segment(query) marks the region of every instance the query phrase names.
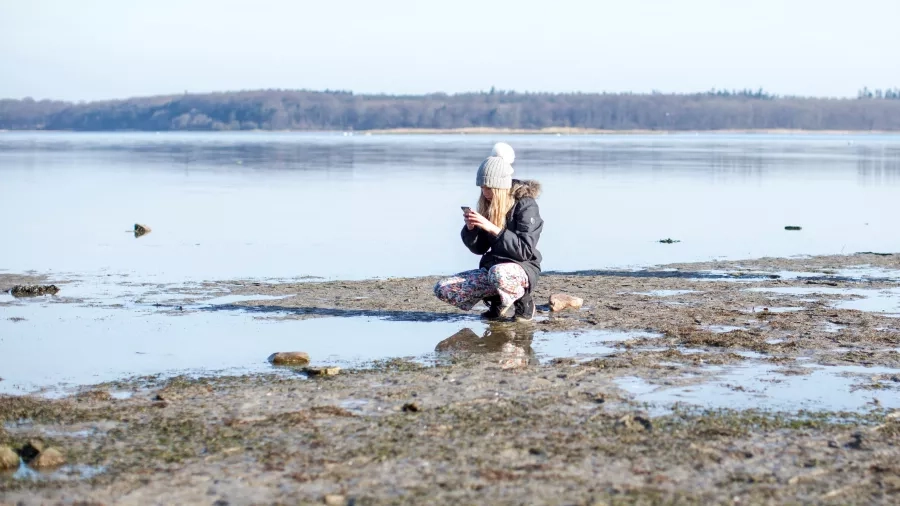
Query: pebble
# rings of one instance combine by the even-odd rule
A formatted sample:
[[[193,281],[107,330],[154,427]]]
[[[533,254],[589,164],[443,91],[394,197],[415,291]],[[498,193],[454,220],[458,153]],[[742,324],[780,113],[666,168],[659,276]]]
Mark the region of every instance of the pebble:
[[[302,370],[309,376],[337,376],[340,372],[340,367],[307,367]]]
[[[347,502],[345,497],[341,495],[329,494],[324,497],[324,501],[326,505],[333,506],[344,506]]]
[[[274,365],[305,365],[309,364],[310,360],[309,354],[304,352],[278,352],[269,356],[268,361]]]
[[[19,458],[18,454],[10,448],[6,446],[0,446],[0,470],[6,470],[17,469],[19,465]]]
[[[38,469],[44,469],[57,467],[63,465],[66,461],[64,455],[57,449],[50,447],[41,452],[34,460],[30,462],[31,467]]]
[[[572,296],[564,294],[552,294],[549,301],[550,310],[553,312],[557,312],[569,309],[577,310],[581,308],[584,302],[582,298]]]

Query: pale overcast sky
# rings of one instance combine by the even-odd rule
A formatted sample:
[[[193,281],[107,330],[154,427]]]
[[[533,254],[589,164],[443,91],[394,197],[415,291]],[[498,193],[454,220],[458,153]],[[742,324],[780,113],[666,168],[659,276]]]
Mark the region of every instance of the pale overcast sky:
[[[443,2],[413,0],[0,0],[0,96],[90,100],[159,94],[266,88],[347,89],[357,92],[419,93],[487,90],[492,87],[522,91],[700,91],[712,88],[765,88],[774,93],[849,97],[862,87],[900,87],[900,0],[551,0],[461,0]]]

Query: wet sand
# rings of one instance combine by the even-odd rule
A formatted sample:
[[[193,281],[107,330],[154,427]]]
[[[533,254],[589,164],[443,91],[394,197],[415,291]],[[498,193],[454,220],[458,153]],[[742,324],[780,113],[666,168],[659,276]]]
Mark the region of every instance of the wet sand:
[[[583,311],[541,315],[533,324],[498,322],[485,337],[464,329],[437,345],[447,359],[431,367],[401,359],[378,362],[328,378],[310,379],[298,370],[280,369],[271,374],[208,378],[143,378],[92,386],[63,399],[0,395],[0,444],[18,448],[36,437],[65,452],[67,467],[25,479],[0,474],[0,504],[73,502],[106,503],[324,504],[327,498],[336,504],[473,503],[496,504],[746,504],[777,503],[894,504],[900,496],[900,413],[892,403],[900,394],[900,377],[880,371],[900,366],[900,320],[890,295],[900,287],[900,255],[861,255],[686,264],[639,271],[546,273],[536,294],[540,302],[559,291],[585,298]],[[209,281],[199,289],[237,295],[290,295],[281,299],[225,304],[212,310],[244,311],[266,320],[366,315],[404,321],[473,321],[477,318],[438,303],[430,293],[435,277],[344,282]],[[645,404],[628,383],[697,389],[722,366],[768,363],[764,381],[783,382],[810,374],[809,366],[854,366],[854,391],[865,408],[850,410],[756,410],[740,403],[713,411],[676,403]],[[614,353],[590,360],[561,358],[539,364],[528,353],[534,337],[553,330],[644,330],[644,335],[616,343]],[[734,381],[721,386],[740,394],[751,386]],[[0,273],[0,287],[12,278]]]

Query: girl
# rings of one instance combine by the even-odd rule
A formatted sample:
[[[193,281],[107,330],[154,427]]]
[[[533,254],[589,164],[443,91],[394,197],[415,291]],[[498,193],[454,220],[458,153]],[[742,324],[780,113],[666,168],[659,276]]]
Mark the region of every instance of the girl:
[[[481,189],[477,212],[466,208],[464,214],[465,225],[461,233],[463,243],[475,254],[482,255],[479,269],[465,272],[438,282],[433,291],[439,299],[464,310],[469,310],[482,299],[490,309],[481,316],[491,319],[500,318],[515,304],[515,319],[528,322],[534,318],[535,310],[532,294],[540,272],[541,255],[537,248],[543,225],[536,199],[542,189],[537,181],[521,181],[512,179],[514,156],[513,148],[505,143],[496,143],[490,157],[483,161],[477,172],[476,183]]]

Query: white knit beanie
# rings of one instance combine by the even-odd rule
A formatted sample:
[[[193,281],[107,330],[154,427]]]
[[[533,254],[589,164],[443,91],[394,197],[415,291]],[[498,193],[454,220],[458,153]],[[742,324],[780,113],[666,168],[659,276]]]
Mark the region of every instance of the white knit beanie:
[[[511,165],[515,159],[515,154],[513,148],[507,143],[500,142],[495,144],[492,150],[491,156],[485,159],[479,167],[476,178],[476,186],[482,187],[484,186],[497,189],[510,189],[512,186],[512,177],[514,170]]]

